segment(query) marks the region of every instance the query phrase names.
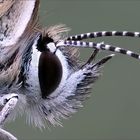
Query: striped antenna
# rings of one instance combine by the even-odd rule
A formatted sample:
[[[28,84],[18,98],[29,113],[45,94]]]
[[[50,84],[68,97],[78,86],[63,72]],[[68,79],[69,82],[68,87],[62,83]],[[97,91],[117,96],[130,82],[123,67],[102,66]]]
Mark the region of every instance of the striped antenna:
[[[79,40],[88,39],[100,37],[111,36],[119,36],[134,37],[140,37],[140,32],[135,32],[121,31],[98,31],[100,32],[95,32],[85,33],[77,35],[70,36],[67,38],[65,39],[68,40]]]
[[[122,48],[106,44],[102,43],[86,42],[81,41],[69,40],[63,40],[59,41],[56,45],[57,47],[62,46],[74,47],[85,48],[92,48],[100,50],[105,50],[113,52],[118,52],[116,53],[124,54],[137,59],[140,59],[140,55],[129,50],[126,50]]]

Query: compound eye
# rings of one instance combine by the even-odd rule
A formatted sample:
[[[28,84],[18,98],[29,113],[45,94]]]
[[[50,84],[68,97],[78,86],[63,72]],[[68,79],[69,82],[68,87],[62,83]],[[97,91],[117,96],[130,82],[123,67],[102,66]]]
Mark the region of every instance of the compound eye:
[[[40,59],[39,57],[38,73],[39,81],[42,97],[43,98],[47,98],[59,85],[61,81],[62,75],[62,66],[60,61],[56,54],[47,49],[46,51],[41,52]]]

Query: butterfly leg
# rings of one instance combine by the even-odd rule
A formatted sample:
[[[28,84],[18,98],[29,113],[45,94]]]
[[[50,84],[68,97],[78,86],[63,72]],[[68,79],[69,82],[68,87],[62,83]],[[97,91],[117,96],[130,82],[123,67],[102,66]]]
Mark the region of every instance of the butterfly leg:
[[[91,63],[93,60],[93,58],[94,60],[97,55],[99,51],[98,49],[95,49],[93,53],[91,55],[87,61],[82,67],[86,65]]]
[[[0,125],[2,128],[2,126],[7,118],[11,112],[15,107],[17,103],[18,99],[18,95],[13,93],[9,94],[7,94],[1,97],[0,100],[0,106],[2,106],[2,110],[0,112]],[[18,139],[11,134],[5,130],[1,128],[0,129],[0,140],[16,140]]]
[[[87,63],[85,63],[80,67],[82,68],[86,65],[91,63],[96,57],[100,50],[99,49],[95,49],[92,53],[91,55],[86,62]],[[104,42],[101,42],[101,44],[104,44]]]

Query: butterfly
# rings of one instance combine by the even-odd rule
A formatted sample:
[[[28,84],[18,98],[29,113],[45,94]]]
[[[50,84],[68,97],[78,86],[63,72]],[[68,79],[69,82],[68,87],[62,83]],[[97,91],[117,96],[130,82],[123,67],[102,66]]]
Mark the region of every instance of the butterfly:
[[[55,126],[58,125],[62,126],[61,119],[65,119],[70,117],[74,113],[82,106],[82,102],[90,96],[91,90],[93,85],[100,76],[101,74],[101,70],[105,63],[111,59],[115,55],[113,54],[109,55],[97,61],[95,59],[97,55],[100,51],[109,51],[126,55],[140,60],[140,55],[134,52],[118,47],[101,42],[99,43],[84,41],[85,39],[89,39],[106,36],[117,36],[140,37],[140,32],[116,31],[105,31],[93,32],[69,36],[65,34],[70,30],[66,26],[62,24],[46,28],[39,26],[38,13],[39,5],[40,1],[38,0],[27,1],[9,0],[10,1],[5,0],[0,3],[0,54],[0,109],[1,107],[0,122],[1,126],[3,126],[7,120],[15,119],[18,114],[26,114],[28,122],[36,127],[45,128],[46,126],[44,125],[46,121],[50,124]],[[79,61],[79,48],[91,48],[94,50],[85,63]],[[2,128],[0,128],[0,139],[9,139],[16,140],[17,138]]]

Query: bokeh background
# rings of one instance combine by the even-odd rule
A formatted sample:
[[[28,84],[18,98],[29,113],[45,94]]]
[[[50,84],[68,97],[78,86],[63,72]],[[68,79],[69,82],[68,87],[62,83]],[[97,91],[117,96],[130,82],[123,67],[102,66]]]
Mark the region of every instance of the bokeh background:
[[[25,117],[19,118],[14,122],[7,124],[6,129],[11,132],[21,140],[90,140],[140,140],[140,71],[140,61],[129,57],[117,54],[111,61],[107,63],[103,70],[103,74],[102,76],[95,85],[92,92],[91,98],[84,103],[84,108],[80,109],[73,117],[68,120],[63,120],[63,127],[50,128],[52,130],[46,129],[42,132],[38,129],[33,127],[26,124]],[[60,23],[64,23],[72,29],[69,35],[82,33],[86,32],[106,30],[117,30],[121,31],[125,30],[132,31],[140,31],[140,0],[41,0],[40,15],[40,21],[44,26],[48,26],[53,25]],[[106,43],[118,46],[135,51],[140,53],[140,38],[114,37],[106,37],[102,38],[94,39],[95,42],[100,42],[104,41]],[[92,50],[84,49],[86,50],[81,50],[81,60],[83,61],[87,59],[90,54]],[[102,52],[97,58],[98,59],[110,53],[106,52]]]

